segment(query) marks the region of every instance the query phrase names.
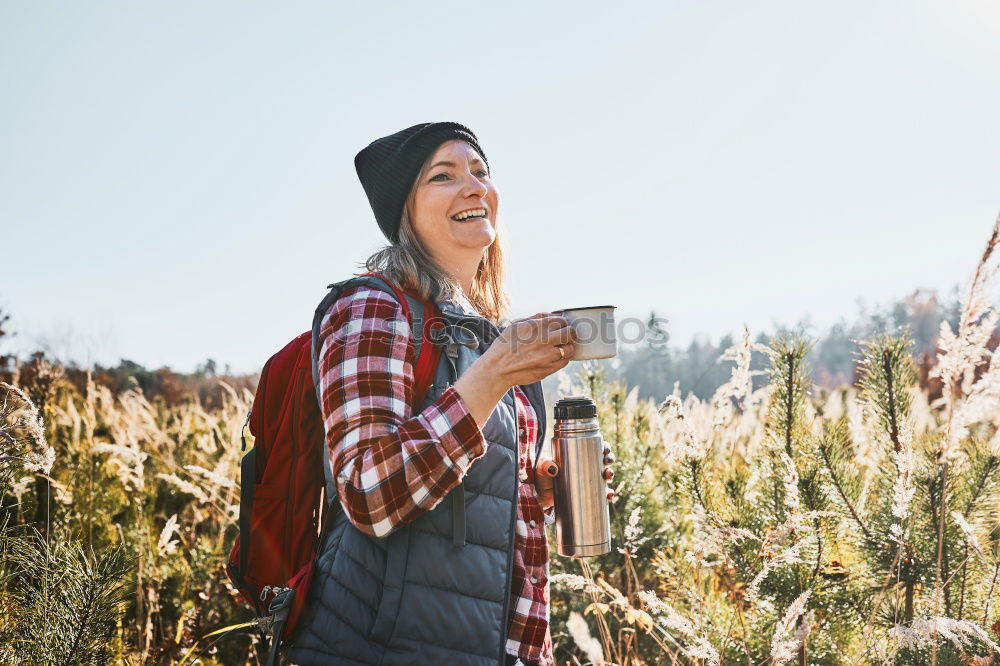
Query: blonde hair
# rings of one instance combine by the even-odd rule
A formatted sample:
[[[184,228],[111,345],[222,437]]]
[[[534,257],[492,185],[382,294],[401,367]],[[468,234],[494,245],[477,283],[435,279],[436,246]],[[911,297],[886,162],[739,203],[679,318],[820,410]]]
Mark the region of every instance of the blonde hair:
[[[370,256],[363,264],[367,271],[381,273],[397,285],[406,286],[430,301],[454,301],[463,298],[463,291],[460,285],[434,262],[419,241],[412,226],[409,211],[415,196],[416,188],[424,172],[422,168],[404,203],[398,237],[398,242],[385,246]],[[470,293],[464,296],[486,318],[495,324],[500,324],[506,317],[509,311],[509,297],[504,287],[505,268],[502,225],[497,223],[495,241],[488,247],[473,279]]]

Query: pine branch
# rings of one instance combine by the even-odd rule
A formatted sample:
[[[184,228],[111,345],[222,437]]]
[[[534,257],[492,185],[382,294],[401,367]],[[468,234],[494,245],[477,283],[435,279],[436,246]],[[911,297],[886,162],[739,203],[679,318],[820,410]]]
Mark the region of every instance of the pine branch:
[[[947,596],[947,591],[942,588],[942,581],[947,578],[947,573],[945,557],[945,541],[944,537],[947,507],[947,497],[946,484],[949,465],[946,461],[941,467],[940,478],[941,490],[938,516],[937,553],[935,573],[934,602],[934,613],[938,613],[938,604],[940,595]],[[937,641],[935,640],[932,646],[932,666],[937,666]]]
[[[782,335],[774,339],[766,350],[770,360],[769,375],[774,390],[771,394],[766,420],[766,427],[776,442],[780,441],[787,455],[794,457],[795,444],[806,435],[803,422],[803,410],[805,399],[810,383],[804,360],[811,346],[800,338]]]
[[[811,575],[809,584],[812,585],[812,584],[819,572],[821,566],[823,550],[823,544],[820,519],[816,518],[814,520],[814,527],[817,539],[817,550],[816,561]]]
[[[702,493],[699,481],[701,472],[701,465],[700,461],[692,459],[688,462],[688,467],[692,489],[699,506],[705,511],[706,517],[714,523],[717,523],[714,514],[708,505]]]
[[[963,562],[961,568],[961,583],[959,601],[958,619],[964,619],[965,596],[967,580],[967,573],[969,554],[970,549],[968,543],[965,543],[963,551]]]
[[[910,354],[911,340],[906,330],[896,336],[883,334],[861,344],[862,350],[860,387],[861,391],[860,399],[868,417],[874,417],[881,428],[887,435],[897,453],[901,450],[900,431],[910,412],[912,405],[912,398],[909,392],[916,381],[916,371]]]
[[[825,442],[821,442],[818,447],[825,467],[829,474],[835,489],[849,511],[851,515],[862,531],[868,541],[873,542],[874,540],[873,535],[858,513],[853,503],[848,497],[841,481],[836,471],[832,462],[829,449]]]
[[[979,454],[979,450],[975,447],[970,457],[973,462],[973,470],[972,489],[964,505],[963,514],[967,516],[972,513],[975,507],[987,488],[991,485],[993,473],[1000,469],[1000,459],[992,455],[987,455],[984,460]],[[963,561],[961,569],[961,583],[960,588],[958,618],[963,620],[964,616],[965,601],[968,573],[969,545],[967,541],[963,548]]]
[[[133,563],[120,546],[95,555],[92,564],[79,545],[64,535],[53,535],[50,547],[37,532],[18,537],[9,554],[17,567],[13,588],[14,626],[6,628],[4,638],[14,649],[18,657],[12,666],[87,666],[110,663],[111,657],[110,645],[126,599],[127,580]],[[48,589],[47,597],[42,594],[43,585]]]
[[[1000,574],[1000,560],[998,560],[994,570],[984,606],[984,610],[981,623],[985,626],[987,622],[993,595],[998,577]]]
[[[943,547],[941,556],[942,560],[942,575],[943,579],[942,590],[945,607],[945,615],[950,617],[952,613],[951,604],[951,584],[952,576],[950,573],[951,569],[950,550],[947,540],[942,540]],[[946,510],[943,505],[942,511]]]
[[[892,359],[888,350],[884,350],[882,356],[883,372],[885,372],[888,407],[887,411],[889,420],[890,430],[890,438],[893,443],[895,452],[899,452],[902,449],[899,441],[899,430],[897,416],[896,400],[893,381],[892,363]]]
[[[789,456],[793,456],[792,447],[792,429],[794,421],[795,393],[795,366],[796,358],[791,352],[785,354],[788,366],[786,377],[786,393],[784,397],[785,415],[785,448],[786,452]]]
[[[990,455],[988,455],[982,465],[977,469],[978,473],[974,481],[973,489],[965,504],[963,514],[967,515],[973,511],[974,506],[992,480],[993,473],[1000,469],[1000,458]]]
[[[906,559],[900,562],[905,562],[907,569],[907,575],[905,579],[904,616],[904,621],[908,623],[912,622],[914,615],[914,598],[916,583],[916,576],[914,571],[915,563],[910,547],[906,546],[907,550]]]

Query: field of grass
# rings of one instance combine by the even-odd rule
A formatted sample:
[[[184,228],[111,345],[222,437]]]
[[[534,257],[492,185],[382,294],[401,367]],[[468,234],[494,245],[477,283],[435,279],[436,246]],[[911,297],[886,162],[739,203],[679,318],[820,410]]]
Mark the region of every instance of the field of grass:
[[[959,326],[942,326],[931,374],[940,390],[930,394],[916,372],[907,330],[862,341],[855,385],[830,390],[811,386],[805,360],[810,344],[791,335],[753,343],[749,332],[723,356],[733,367],[731,379],[708,400],[673,393],[660,400],[639,400],[635,388],[611,381],[593,364],[559,378],[559,394],[590,394],[598,403],[604,436],[617,453],[612,554],[586,561],[552,557],[552,630],[558,664],[993,664],[1000,649],[1000,352],[990,348],[1000,313],[992,306],[999,220],[962,296]],[[176,404],[146,397],[137,385],[116,392],[87,375],[71,382],[61,368],[38,361],[30,374],[0,385],[0,664],[260,664],[262,644],[251,627],[209,634],[251,620],[222,569],[236,531],[240,432],[253,394],[218,380],[212,406],[194,395]],[[751,359],[766,358],[766,383],[754,382]]]

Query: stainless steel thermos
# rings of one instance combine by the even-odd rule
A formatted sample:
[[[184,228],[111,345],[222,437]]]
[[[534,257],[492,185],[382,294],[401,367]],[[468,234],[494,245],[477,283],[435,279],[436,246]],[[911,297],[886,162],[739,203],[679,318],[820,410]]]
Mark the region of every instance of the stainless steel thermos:
[[[602,438],[594,401],[586,397],[568,397],[559,400],[554,408],[555,419],[552,442],[553,457],[560,469],[554,481],[554,489],[558,551],[562,556],[581,557],[601,555],[610,552],[610,524],[606,482],[603,476],[605,443]]]

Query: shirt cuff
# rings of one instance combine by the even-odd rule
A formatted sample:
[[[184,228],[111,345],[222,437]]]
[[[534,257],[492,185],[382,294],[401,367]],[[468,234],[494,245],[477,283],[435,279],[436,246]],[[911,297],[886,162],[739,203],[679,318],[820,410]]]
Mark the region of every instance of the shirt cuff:
[[[448,386],[439,397],[419,415],[432,438],[439,441],[449,460],[457,466],[463,474],[467,471],[472,462],[486,452],[487,444],[483,434],[464,401],[454,386]]]
[[[543,510],[544,525],[550,525],[556,523],[555,517],[554,506],[551,506]]]

